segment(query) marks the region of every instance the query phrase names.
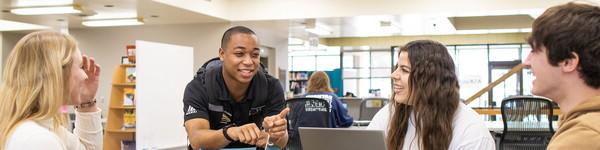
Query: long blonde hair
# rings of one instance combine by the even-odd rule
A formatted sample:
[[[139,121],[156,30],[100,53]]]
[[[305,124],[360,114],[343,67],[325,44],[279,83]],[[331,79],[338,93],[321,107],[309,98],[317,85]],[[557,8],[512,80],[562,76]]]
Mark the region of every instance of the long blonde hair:
[[[321,71],[315,71],[310,77],[308,82],[307,91],[310,92],[334,92],[330,85],[330,81],[328,76],[325,72]]]
[[[59,110],[69,99],[68,88],[68,81],[71,72],[72,60],[71,56],[76,49],[76,42],[71,36],[51,31],[42,31],[31,33],[20,39],[7,58],[2,77],[3,81],[0,86],[0,150],[4,149],[11,134],[17,125],[26,120],[31,120],[36,121],[40,120],[53,119],[54,130],[57,130],[59,126],[66,126],[66,117]]]

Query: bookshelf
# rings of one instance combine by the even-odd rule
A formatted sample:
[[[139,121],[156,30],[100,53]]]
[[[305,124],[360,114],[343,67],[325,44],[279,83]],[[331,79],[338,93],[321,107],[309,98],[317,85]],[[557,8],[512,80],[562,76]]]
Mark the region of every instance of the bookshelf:
[[[309,78],[312,73],[312,71],[290,71],[289,74],[289,83],[290,81],[289,88],[291,92],[293,92],[294,95],[304,94],[306,92],[306,88],[308,81]]]
[[[295,96],[305,94],[307,89],[306,89],[308,82],[309,77],[316,71],[290,71],[288,75],[289,83],[289,91],[293,93]],[[330,82],[330,84],[334,91],[334,93],[340,97],[344,94],[342,92],[343,86],[342,73],[340,68],[329,71],[323,71],[329,76]]]
[[[135,69],[135,64],[121,64],[115,68],[112,78],[112,87],[108,110],[108,116],[104,134],[104,141],[103,150],[118,150],[122,149],[121,141],[125,140],[129,140],[131,141],[135,140],[135,135],[136,131],[135,128],[124,128],[124,122],[126,113],[131,113],[135,114],[136,105],[124,105],[124,101],[126,101],[126,97],[132,95],[125,95],[128,94],[133,94],[126,91],[136,88],[135,77],[131,80],[127,78],[131,71]]]

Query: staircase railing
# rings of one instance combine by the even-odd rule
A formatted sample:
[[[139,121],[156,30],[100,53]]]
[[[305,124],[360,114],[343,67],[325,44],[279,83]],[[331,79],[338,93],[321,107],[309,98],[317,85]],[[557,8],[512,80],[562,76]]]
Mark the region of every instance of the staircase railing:
[[[523,65],[521,64],[519,64],[512,68],[510,71],[488,85],[473,95],[466,100],[466,104],[468,104],[476,99],[487,92],[488,92],[494,88],[494,87],[503,82],[511,76],[516,73],[517,73],[523,69]]]

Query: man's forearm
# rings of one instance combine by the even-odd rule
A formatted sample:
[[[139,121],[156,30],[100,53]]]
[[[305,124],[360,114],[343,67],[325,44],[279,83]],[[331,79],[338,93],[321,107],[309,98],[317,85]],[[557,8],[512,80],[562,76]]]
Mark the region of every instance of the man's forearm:
[[[190,142],[192,146],[192,148],[197,149],[201,148],[204,149],[219,149],[228,145],[230,142],[226,139],[225,138],[221,129],[217,130],[202,130],[195,132],[193,136],[190,137]]]
[[[280,149],[284,149],[286,147],[288,140],[288,135],[286,130],[286,134],[275,143],[275,145],[277,145]]]

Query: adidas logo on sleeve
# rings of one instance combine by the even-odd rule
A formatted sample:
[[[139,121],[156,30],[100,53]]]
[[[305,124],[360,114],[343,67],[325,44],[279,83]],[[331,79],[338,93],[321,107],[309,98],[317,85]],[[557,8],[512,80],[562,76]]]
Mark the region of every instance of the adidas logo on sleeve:
[[[190,106],[188,106],[188,108],[185,114],[185,115],[194,114],[192,113],[197,113],[197,111],[194,107]]]

